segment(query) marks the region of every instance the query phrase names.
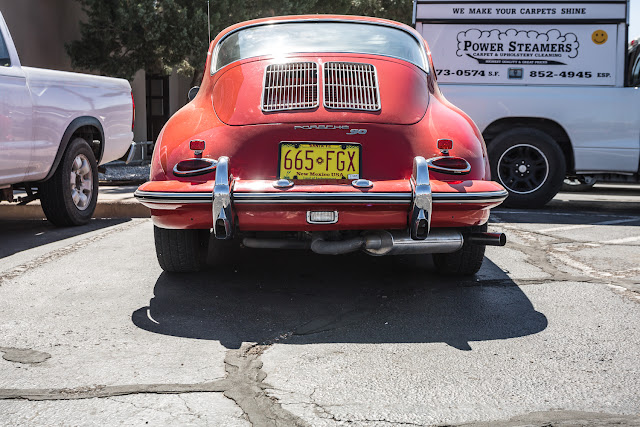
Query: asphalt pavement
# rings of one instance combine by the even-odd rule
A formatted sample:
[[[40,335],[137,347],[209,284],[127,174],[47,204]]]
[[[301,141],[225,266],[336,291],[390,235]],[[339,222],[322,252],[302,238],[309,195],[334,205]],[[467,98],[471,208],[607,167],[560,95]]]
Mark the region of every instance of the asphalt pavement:
[[[508,233],[506,248],[488,248],[483,268],[475,278],[460,280],[436,276],[429,257],[370,257],[362,254],[334,257],[291,251],[262,251],[228,246],[207,271],[195,274],[166,274],[156,264],[151,220],[143,218],[96,219],[83,227],[56,229],[43,220],[0,220],[0,425],[192,425],[423,426],[440,425],[517,426],[640,425],[640,186],[597,186],[592,193],[562,193],[546,208],[535,210],[494,209],[489,230]]]

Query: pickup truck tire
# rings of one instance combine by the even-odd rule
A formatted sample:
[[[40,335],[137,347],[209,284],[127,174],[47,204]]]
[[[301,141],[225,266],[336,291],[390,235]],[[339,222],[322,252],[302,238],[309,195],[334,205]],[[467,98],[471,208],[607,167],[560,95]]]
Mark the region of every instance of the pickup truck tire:
[[[483,261],[486,246],[471,243],[465,238],[463,244],[462,248],[455,252],[442,254],[433,254],[433,259],[436,270],[439,274],[451,276],[471,276],[477,273],[481,267]],[[467,231],[474,232],[487,232],[487,224],[479,226],[472,227]],[[465,237],[467,233],[462,233]]]
[[[206,258],[208,242],[209,238],[207,230],[189,229],[185,230],[179,229],[166,229],[154,226],[154,236],[157,259],[162,269],[167,272],[193,272],[200,271],[206,264]]]
[[[510,194],[503,204],[507,207],[526,208],[540,208],[552,199],[558,192],[562,186],[566,171],[565,157],[562,151],[553,138],[546,133],[538,129],[521,127],[509,130],[497,135],[489,145],[488,151],[492,177],[507,189]]]
[[[57,169],[51,178],[39,185],[39,195],[43,211],[50,222],[57,226],[68,226],[85,224],[90,220],[95,210],[98,194],[98,168],[94,153],[85,139],[81,138],[75,138],[68,145]]]

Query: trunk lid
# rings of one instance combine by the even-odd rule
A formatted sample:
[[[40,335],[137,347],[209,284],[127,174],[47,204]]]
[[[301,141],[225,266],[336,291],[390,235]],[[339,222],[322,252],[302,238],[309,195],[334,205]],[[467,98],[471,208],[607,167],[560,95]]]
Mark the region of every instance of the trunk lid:
[[[229,125],[246,125],[280,123],[346,123],[415,124],[425,115],[429,101],[429,92],[426,73],[415,66],[398,59],[366,55],[336,55],[331,56],[301,55],[284,63],[273,60],[248,60],[221,71],[219,76],[214,76],[212,100],[215,111],[221,121]]]

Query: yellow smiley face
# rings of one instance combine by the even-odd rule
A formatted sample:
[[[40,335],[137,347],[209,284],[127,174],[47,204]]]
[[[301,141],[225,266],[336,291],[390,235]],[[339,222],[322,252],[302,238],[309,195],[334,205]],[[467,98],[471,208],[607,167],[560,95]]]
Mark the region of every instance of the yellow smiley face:
[[[603,30],[597,30],[593,32],[592,36],[592,40],[595,44],[599,45],[603,44],[608,40],[608,36],[606,32]]]

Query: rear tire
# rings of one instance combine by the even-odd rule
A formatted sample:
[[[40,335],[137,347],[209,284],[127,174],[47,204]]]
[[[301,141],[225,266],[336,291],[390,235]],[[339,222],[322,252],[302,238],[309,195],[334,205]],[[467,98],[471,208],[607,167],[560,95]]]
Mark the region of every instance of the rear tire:
[[[528,208],[541,208],[553,198],[561,188],[566,172],[566,166],[564,154],[553,138],[541,130],[523,127],[509,130],[498,135],[490,143],[488,149],[492,178],[497,181],[509,191],[509,197],[502,203],[505,207]]]
[[[56,226],[69,226],[86,224],[92,217],[97,203],[98,191],[98,168],[94,153],[85,139],[76,137],[67,147],[57,169],[51,178],[38,186],[42,208],[48,220]]]
[[[210,232],[206,230],[186,230],[166,229],[154,226],[154,234],[156,253],[158,261],[162,269],[167,272],[194,272],[199,271],[205,267],[208,242]]]
[[[471,244],[465,236],[470,232],[487,232],[487,224],[479,226],[471,227],[467,233],[463,233],[464,239],[463,247],[457,251],[452,253],[438,254],[433,254],[433,259],[437,272],[444,275],[455,276],[471,276],[477,273],[482,266],[486,245]]]

